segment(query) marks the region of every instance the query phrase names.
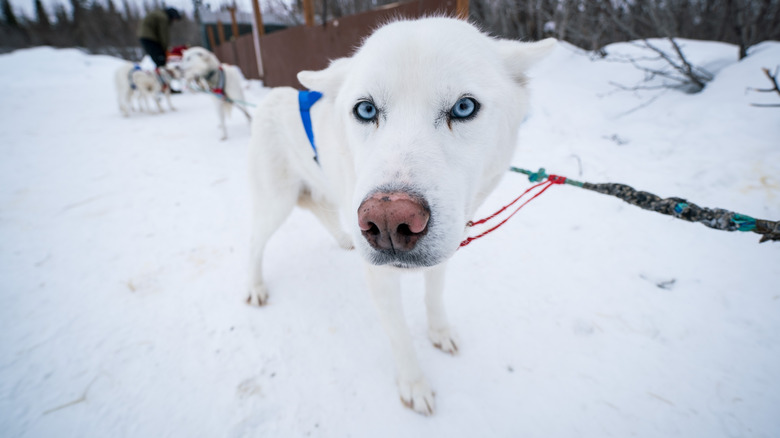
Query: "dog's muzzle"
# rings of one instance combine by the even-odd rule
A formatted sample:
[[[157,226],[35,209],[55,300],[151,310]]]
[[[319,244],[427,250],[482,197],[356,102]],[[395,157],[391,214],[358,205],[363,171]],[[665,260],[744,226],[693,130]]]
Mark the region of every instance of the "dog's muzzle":
[[[427,266],[425,251],[418,250],[418,244],[428,233],[431,217],[430,209],[426,201],[420,197],[405,191],[380,191],[372,194],[361,203],[358,209],[358,223],[362,236],[372,249],[371,262],[375,264],[389,264],[400,267],[414,267]]]

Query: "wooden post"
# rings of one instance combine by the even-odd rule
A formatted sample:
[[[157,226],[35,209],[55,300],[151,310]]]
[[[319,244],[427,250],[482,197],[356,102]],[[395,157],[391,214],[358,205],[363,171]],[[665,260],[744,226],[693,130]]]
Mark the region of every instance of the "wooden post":
[[[224,44],[226,40],[224,28],[223,23],[218,18],[217,23],[217,30],[219,38],[219,43],[220,45]]]
[[[314,9],[312,0],[303,0],[304,14],[305,22],[306,26],[314,26]]]
[[[469,18],[469,0],[457,0],[456,7],[457,15],[459,19],[466,20]]]
[[[265,34],[264,30],[264,26],[262,14],[260,7],[259,0],[252,0],[253,10],[254,14],[255,24],[258,34],[261,36]]]
[[[238,26],[236,18],[236,7],[235,5],[231,7],[226,8],[229,10],[231,18],[231,31],[232,33],[231,40],[234,40],[238,38],[239,34]]]
[[[259,78],[264,80],[264,70],[262,60],[260,41],[261,36],[265,35],[264,26],[259,0],[252,0],[252,3],[254,15],[253,38],[254,48],[257,64]]]
[[[217,46],[215,39],[215,38],[212,26],[206,25],[207,35],[210,46],[211,51],[215,50]]]

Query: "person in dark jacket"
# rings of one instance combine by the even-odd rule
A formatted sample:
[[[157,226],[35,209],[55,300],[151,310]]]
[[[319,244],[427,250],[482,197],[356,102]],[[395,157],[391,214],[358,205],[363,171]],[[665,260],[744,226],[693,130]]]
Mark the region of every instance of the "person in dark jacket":
[[[170,41],[170,25],[175,21],[181,19],[181,16],[177,10],[173,8],[167,8],[164,10],[160,9],[150,12],[141,22],[137,33],[142,47],[151,58],[158,68],[166,66],[166,54]]]

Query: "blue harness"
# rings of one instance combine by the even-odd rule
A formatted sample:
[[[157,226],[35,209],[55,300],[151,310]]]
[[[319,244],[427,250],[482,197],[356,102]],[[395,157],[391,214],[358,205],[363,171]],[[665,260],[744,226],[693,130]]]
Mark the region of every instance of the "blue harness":
[[[310,108],[322,97],[322,93],[315,91],[299,91],[299,109],[303,125],[305,130],[314,154],[314,159],[319,165],[317,149],[315,144],[310,112]]]
[[[140,71],[141,69],[140,65],[136,64],[135,63],[133,69],[128,72],[128,80],[132,90],[135,90],[137,87],[133,80],[133,73],[137,71]]]

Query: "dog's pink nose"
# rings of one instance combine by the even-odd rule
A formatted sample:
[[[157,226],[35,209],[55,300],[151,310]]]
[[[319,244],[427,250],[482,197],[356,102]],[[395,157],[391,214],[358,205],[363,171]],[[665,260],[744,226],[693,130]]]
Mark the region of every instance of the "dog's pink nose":
[[[426,234],[430,213],[428,207],[422,200],[404,192],[381,192],[373,195],[364,201],[358,208],[358,221],[363,236],[373,248],[380,250],[409,251],[413,249],[420,237]]]

